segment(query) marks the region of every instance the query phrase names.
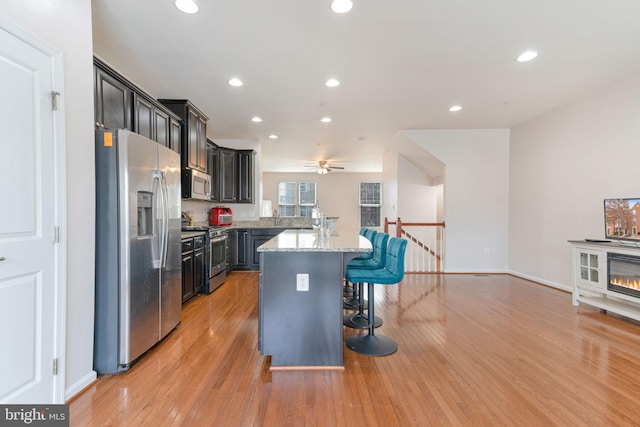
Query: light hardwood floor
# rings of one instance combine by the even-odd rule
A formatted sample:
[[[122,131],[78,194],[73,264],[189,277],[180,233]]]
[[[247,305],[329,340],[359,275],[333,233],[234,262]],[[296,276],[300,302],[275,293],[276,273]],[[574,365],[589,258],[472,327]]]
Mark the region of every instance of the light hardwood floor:
[[[269,358],[260,356],[257,349],[257,273],[232,272],[223,286],[210,295],[197,297],[184,308],[181,325],[163,342],[153,349],[126,373],[103,377],[70,403],[71,426],[493,426],[640,426],[640,324],[586,306],[572,307],[570,294],[507,275],[407,275],[401,285],[376,287],[376,314],[384,318],[384,325],[375,331],[396,339],[400,348],[394,355],[378,358],[357,355],[344,347],[345,371],[269,371]],[[345,337],[355,332],[345,329]]]

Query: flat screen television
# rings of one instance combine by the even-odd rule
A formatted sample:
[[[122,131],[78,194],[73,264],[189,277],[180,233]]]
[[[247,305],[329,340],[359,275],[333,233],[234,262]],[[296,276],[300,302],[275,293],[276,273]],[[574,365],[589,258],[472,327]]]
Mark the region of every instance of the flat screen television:
[[[619,198],[617,199],[604,199],[604,206],[605,230],[605,238],[614,240],[640,242],[640,237],[638,225],[640,222],[640,198]]]

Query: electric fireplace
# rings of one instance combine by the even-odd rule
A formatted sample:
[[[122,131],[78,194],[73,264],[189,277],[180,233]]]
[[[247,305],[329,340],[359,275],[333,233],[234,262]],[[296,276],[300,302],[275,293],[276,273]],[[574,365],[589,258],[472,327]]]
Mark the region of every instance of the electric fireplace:
[[[608,263],[608,290],[640,298],[640,257],[622,254],[608,253],[607,261]]]

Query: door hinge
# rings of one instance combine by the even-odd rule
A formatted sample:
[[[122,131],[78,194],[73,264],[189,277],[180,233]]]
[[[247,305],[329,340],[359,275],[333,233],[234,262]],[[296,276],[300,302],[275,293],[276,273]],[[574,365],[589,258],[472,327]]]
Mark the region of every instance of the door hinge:
[[[60,241],[60,231],[59,226],[54,226],[53,229],[53,243],[59,243]]]
[[[53,361],[52,372],[54,376],[57,375],[58,375],[58,358],[54,358]]]
[[[57,110],[57,98],[60,94],[60,93],[56,91],[52,91],[51,93],[52,97],[52,110]]]

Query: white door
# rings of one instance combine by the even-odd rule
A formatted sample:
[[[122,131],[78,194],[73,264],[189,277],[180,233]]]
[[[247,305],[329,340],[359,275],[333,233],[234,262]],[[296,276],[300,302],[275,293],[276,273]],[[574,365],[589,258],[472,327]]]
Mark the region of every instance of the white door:
[[[0,21],[0,151],[0,343],[0,403],[64,403],[59,386],[65,382],[54,374],[54,361],[63,350],[58,347],[65,328],[60,325],[65,313],[58,313],[64,306],[60,270],[65,257],[56,238],[60,210],[57,203],[64,203],[64,191],[60,195],[60,175],[55,163],[61,164],[58,131],[54,126],[61,126],[52,105],[53,82],[58,79],[55,56],[14,35],[15,29]]]

